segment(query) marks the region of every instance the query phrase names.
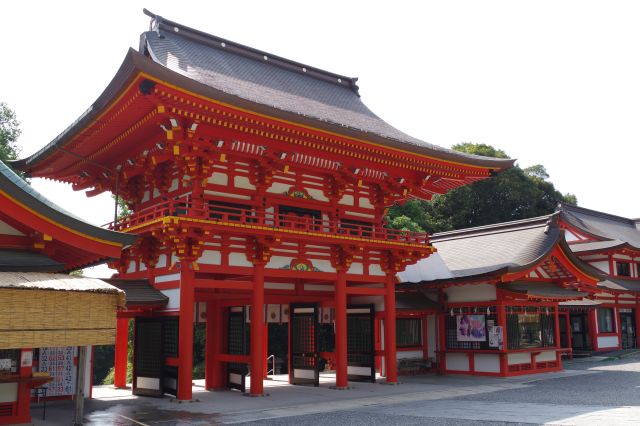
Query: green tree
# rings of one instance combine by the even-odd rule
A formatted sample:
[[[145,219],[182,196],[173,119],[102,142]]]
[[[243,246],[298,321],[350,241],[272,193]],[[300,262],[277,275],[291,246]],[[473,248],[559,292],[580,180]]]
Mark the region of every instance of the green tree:
[[[15,112],[8,107],[6,103],[0,101],[0,160],[6,163],[8,161],[17,159],[20,151],[17,141],[21,133],[19,120],[18,122]]]
[[[524,169],[515,166],[491,178],[458,188],[443,195],[435,195],[431,201],[410,200],[403,204],[392,207],[387,216],[388,226],[395,229],[416,230],[424,229],[430,233],[478,226],[545,215],[553,212],[559,201],[577,205],[576,195],[560,193],[549,180],[549,175],[543,165],[535,165]],[[463,143],[453,146],[454,150],[472,154],[502,158],[508,158],[507,154],[503,151],[484,144]]]

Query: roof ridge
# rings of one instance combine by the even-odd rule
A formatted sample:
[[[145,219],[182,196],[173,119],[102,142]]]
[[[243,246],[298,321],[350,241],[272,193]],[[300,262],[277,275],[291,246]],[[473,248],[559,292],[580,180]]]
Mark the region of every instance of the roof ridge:
[[[356,83],[358,79],[357,77],[350,77],[342,75],[311,66],[257,49],[204,32],[170,20],[164,18],[144,8],[143,13],[152,18],[150,27],[150,31],[155,31],[160,35],[161,30],[169,31],[180,36],[190,39],[217,49],[224,49],[245,57],[259,61],[268,61],[269,64],[294,72],[337,85],[351,90],[359,96],[359,89]]]
[[[586,208],[573,205],[561,202],[558,207],[559,212],[564,210],[570,212],[575,211],[584,213],[592,216],[604,218],[614,219],[614,220],[627,222],[628,224],[635,225],[637,219],[633,219],[624,217],[617,215]]]
[[[518,220],[474,227],[442,232],[433,234],[430,239],[433,243],[463,237],[487,235],[513,231],[538,227],[545,227],[549,226],[550,222],[557,213],[553,214]]]

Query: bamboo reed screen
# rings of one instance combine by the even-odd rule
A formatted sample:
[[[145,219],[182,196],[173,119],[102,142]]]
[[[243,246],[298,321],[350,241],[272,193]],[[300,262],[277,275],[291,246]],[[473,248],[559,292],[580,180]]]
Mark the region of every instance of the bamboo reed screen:
[[[120,295],[112,293],[81,291],[65,291],[30,289],[0,288],[0,349],[51,347],[114,344],[115,340],[116,308],[121,304]]]

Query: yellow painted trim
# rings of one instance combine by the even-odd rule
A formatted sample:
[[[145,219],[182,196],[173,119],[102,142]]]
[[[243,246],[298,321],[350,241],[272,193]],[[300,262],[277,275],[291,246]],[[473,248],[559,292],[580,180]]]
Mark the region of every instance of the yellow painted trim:
[[[40,218],[56,226],[81,237],[116,247],[122,247],[122,244],[116,243],[109,241],[89,236],[52,220],[46,216],[39,213],[26,206],[7,194],[7,193],[0,189],[0,194],[31,213]]]
[[[428,248],[432,254],[436,249],[431,245],[412,244],[406,243],[400,243],[392,241],[368,239],[314,232],[300,231],[293,229],[278,228],[267,226],[248,225],[232,222],[226,222],[214,220],[199,219],[184,217],[166,216],[154,220],[130,227],[123,231],[127,233],[156,224],[161,223],[165,225],[170,222],[179,220],[189,222],[240,228],[262,230],[273,232],[279,232],[320,237],[325,238],[339,239],[388,245],[393,245],[407,247],[411,247],[423,249]]]

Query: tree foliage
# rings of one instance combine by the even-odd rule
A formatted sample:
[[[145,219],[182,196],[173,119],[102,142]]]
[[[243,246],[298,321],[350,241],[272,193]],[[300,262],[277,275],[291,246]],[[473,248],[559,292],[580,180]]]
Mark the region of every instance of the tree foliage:
[[[15,112],[8,107],[6,103],[0,101],[0,159],[4,162],[17,159],[20,151],[18,146],[17,141],[21,133],[20,124],[17,119]]]
[[[435,195],[431,201],[411,200],[391,208],[387,216],[388,226],[392,228],[415,231],[424,230],[430,233],[478,226],[539,216],[552,213],[559,202],[578,204],[575,195],[560,193],[549,180],[549,175],[543,165],[536,165],[523,169],[516,165],[494,177],[455,189],[443,195]],[[508,158],[507,154],[503,151],[484,144],[463,143],[453,146],[454,150],[472,154],[502,158]]]

